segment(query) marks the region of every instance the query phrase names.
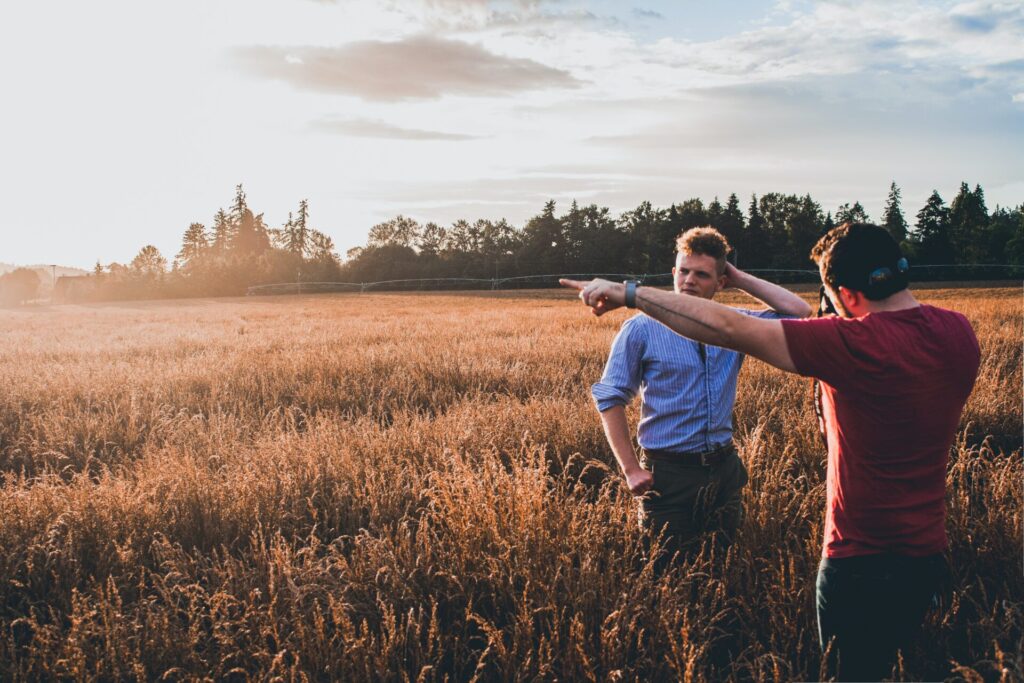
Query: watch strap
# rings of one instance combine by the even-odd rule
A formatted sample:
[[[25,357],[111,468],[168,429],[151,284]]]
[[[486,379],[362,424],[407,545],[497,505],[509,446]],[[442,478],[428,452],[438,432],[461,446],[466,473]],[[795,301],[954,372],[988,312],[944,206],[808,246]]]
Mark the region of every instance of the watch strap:
[[[636,308],[636,300],[637,280],[629,280],[624,282],[625,288],[625,307],[632,309]]]

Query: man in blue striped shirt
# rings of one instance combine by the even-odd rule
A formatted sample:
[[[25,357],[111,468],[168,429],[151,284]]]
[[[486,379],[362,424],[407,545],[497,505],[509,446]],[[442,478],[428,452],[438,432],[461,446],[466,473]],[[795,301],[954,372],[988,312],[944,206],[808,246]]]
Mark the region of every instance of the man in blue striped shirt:
[[[738,352],[697,342],[681,336],[643,313],[626,320],[614,341],[602,379],[591,388],[607,438],[632,493],[640,497],[640,522],[654,533],[664,532],[664,547],[668,556],[688,547],[705,532],[720,531],[719,539],[729,543],[742,518],[742,487],[747,483],[747,473],[732,442],[732,415],[738,373],[744,357]],[[742,312],[755,317],[808,317],[812,308],[796,295],[779,286],[744,273],[727,262],[728,241],[714,228],[694,228],[679,236],[673,277],[676,294],[711,299],[726,286],[740,289],[768,306],[768,310]],[[640,391],[641,413],[637,437],[642,452],[640,459],[634,451],[624,408]]]

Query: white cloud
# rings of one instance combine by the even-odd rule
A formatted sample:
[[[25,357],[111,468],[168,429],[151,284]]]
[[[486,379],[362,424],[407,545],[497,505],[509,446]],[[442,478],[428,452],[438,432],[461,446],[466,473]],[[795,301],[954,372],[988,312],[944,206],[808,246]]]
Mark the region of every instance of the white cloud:
[[[454,133],[430,130],[406,128],[381,121],[360,119],[352,120],[323,119],[312,122],[309,126],[314,130],[320,132],[360,137],[402,140],[423,140],[448,141],[477,139],[477,136],[460,133]]]
[[[235,49],[234,55],[243,69],[264,77],[284,81],[302,89],[327,93],[354,95],[367,100],[396,101],[411,99],[434,99],[446,94],[469,95],[496,95],[525,90],[551,88],[576,88],[580,83],[571,74],[524,57],[508,57],[493,53],[479,45],[424,35],[415,35],[396,41],[357,41],[334,47],[293,47],[249,46]]]

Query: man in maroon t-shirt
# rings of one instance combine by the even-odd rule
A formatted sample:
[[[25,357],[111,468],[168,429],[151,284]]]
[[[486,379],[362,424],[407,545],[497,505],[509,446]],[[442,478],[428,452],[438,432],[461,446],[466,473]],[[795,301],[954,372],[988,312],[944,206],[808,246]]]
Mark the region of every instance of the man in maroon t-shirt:
[[[967,319],[962,314],[918,303],[908,289],[907,263],[888,231],[870,224],[844,224],[824,235],[811,253],[820,270],[826,296],[840,315],[806,320],[767,320],[748,317],[713,302],[624,283],[562,281],[580,292],[580,298],[598,315],[621,306],[636,307],[686,337],[752,355],[784,370],[817,378],[822,384],[822,407],[828,445],[827,498],[824,548],[816,585],[819,636],[823,649],[830,645],[841,680],[876,680],[889,674],[898,649],[906,646],[917,633],[945,572],[945,466],[964,405],[977,375],[980,357],[977,340]]]

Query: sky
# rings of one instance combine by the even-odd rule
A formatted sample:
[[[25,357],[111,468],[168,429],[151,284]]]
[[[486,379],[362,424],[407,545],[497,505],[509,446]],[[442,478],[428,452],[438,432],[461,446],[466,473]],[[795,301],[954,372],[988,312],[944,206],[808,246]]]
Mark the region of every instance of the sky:
[[[562,213],[573,199],[626,212],[646,200],[661,208],[697,196],[707,202],[737,192],[745,209],[752,193],[809,193],[828,211],[857,200],[878,220],[891,182],[899,184],[909,222],[934,188],[949,202],[963,181],[983,186],[989,208],[1024,204],[1024,2],[738,0],[732,3],[685,0],[173,0],[42,0],[0,6],[0,263],[79,265],[128,261],[147,243],[172,259],[190,222],[209,224],[242,183],[250,206],[276,228],[307,198],[312,226],[333,237],[340,253],[364,243],[370,226],[400,214],[425,222],[506,218],[519,227],[551,198]]]

